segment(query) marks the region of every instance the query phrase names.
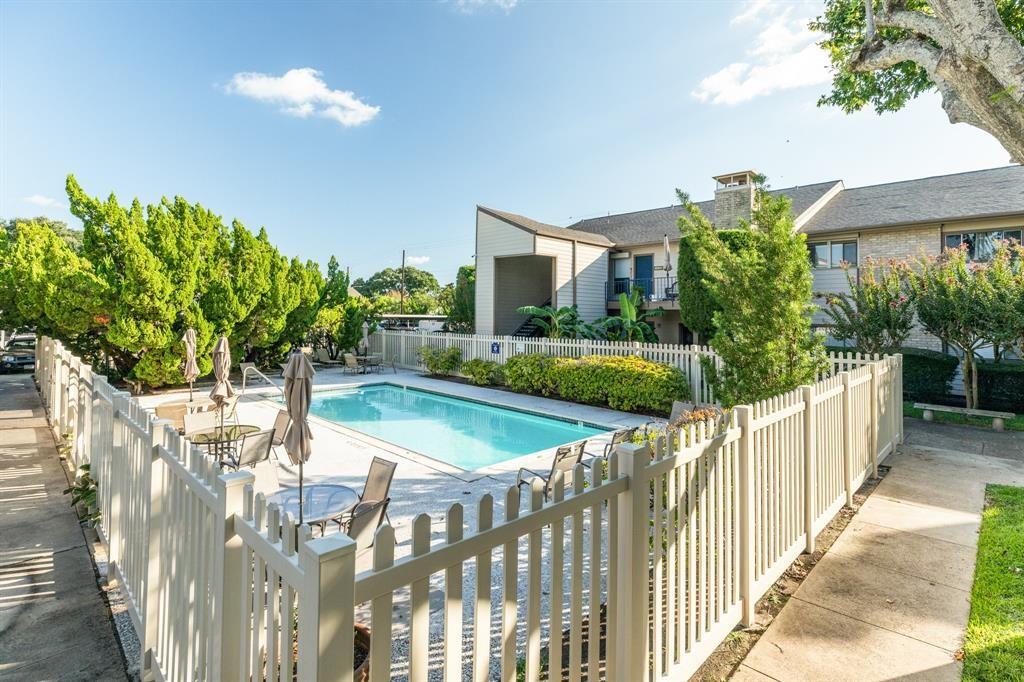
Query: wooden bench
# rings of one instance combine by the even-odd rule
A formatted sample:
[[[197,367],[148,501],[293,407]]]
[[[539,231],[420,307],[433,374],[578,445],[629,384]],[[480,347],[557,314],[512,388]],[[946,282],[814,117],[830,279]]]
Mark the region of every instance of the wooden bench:
[[[995,431],[1004,431],[1005,427],[1004,419],[1011,419],[1015,417],[1014,413],[995,411],[938,405],[918,403],[914,403],[914,407],[923,410],[923,419],[926,421],[933,421],[935,411],[962,414],[970,416],[988,417],[992,417],[992,426]]]

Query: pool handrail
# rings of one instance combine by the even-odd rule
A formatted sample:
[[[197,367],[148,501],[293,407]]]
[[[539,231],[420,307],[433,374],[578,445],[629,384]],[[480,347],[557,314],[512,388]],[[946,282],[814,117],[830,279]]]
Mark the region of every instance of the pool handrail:
[[[283,398],[285,398],[283,387],[279,386],[257,368],[253,365],[248,365],[243,370],[241,395],[245,396],[247,378],[250,372],[254,373],[275,388],[276,388]]]

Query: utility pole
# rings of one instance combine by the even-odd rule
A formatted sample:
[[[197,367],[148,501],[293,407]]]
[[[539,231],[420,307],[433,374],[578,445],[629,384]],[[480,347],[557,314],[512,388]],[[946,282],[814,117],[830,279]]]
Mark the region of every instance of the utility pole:
[[[404,248],[402,251],[401,280],[400,291],[400,314],[404,315],[405,282],[405,274],[406,252]]]

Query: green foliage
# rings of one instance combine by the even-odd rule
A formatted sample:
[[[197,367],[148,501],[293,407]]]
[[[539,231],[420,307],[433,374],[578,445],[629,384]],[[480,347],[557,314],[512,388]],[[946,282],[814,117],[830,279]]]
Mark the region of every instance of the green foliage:
[[[689,389],[681,371],[676,367],[646,360],[637,356],[586,356],[579,358],[554,358],[541,354],[515,355],[505,364],[505,380],[508,387],[514,391],[558,397],[567,401],[606,406],[620,410],[668,414],[674,400],[682,399],[689,395]]]
[[[97,499],[98,488],[96,480],[91,476],[89,464],[84,464],[79,467],[81,473],[70,487],[66,488],[62,493],[71,497],[70,504],[73,508],[80,504],[84,507],[85,513],[81,518],[91,522],[96,522],[100,520],[101,514]]]
[[[436,298],[427,292],[416,292],[405,297],[404,304],[404,314],[434,314],[438,310]],[[375,296],[370,299],[378,312],[382,314],[397,314],[402,312],[403,303],[399,294],[395,292],[391,292]]]
[[[0,240],[0,303],[6,323],[31,326],[60,340],[99,370],[129,382],[135,388],[182,382],[182,335],[189,326],[197,331],[197,352],[201,375],[211,370],[210,352],[218,334],[227,334],[232,342],[235,360],[264,360],[285,354],[290,346],[301,341],[318,308],[324,281],[316,264],[286,259],[271,245],[264,230],[255,235],[236,221],[228,227],[211,211],[178,197],[144,207],[138,200],[123,207],[112,194],[106,201],[88,196],[72,175],[67,178],[67,190],[71,210],[84,224],[78,253],[51,224],[19,220]]]
[[[77,253],[81,251],[83,238],[81,230],[71,228],[63,221],[53,219],[43,216],[39,216],[31,219],[15,218],[5,221],[0,221],[3,230],[9,240],[14,241],[17,223],[30,222],[48,227],[64,241],[72,251]]]
[[[999,247],[990,264],[970,263],[965,249],[947,249],[938,257],[920,258],[908,278],[919,320],[925,330],[957,349],[962,357],[966,404],[969,408],[977,407],[977,376],[975,355],[980,348],[997,340],[1006,340],[1005,324],[1016,325],[1016,338],[1024,337],[1024,323],[1019,315],[1013,314],[1016,309],[1013,298],[1024,292],[1019,272],[1010,292],[998,290],[1006,269],[1020,266],[1019,259],[1015,264],[1011,261],[1008,247]],[[1007,324],[1003,318],[1009,313],[1012,320]]]
[[[329,259],[326,278],[324,282],[320,303],[320,307],[330,307],[342,304],[349,298],[349,276],[341,267],[336,257],[332,255]]]
[[[713,321],[716,330],[711,343],[723,362],[720,368],[703,358],[702,365],[714,388],[716,397],[727,407],[766,398],[814,381],[825,366],[825,356],[821,336],[810,331],[812,280],[804,235],[795,231],[789,197],[769,195],[759,178],[752,221],[740,227],[749,232],[750,247],[735,252],[726,244],[696,206],[682,193],[681,198],[690,217],[692,243],[710,293],[719,309],[714,312]]]
[[[851,294],[828,294],[825,312],[831,321],[831,335],[837,339],[851,341],[864,352],[871,354],[887,354],[902,346],[912,330],[914,322],[914,309],[905,281],[908,266],[903,262],[893,262],[885,266],[880,266],[867,259],[859,271],[859,282],[846,271]]]
[[[911,401],[938,404],[949,402],[951,387],[959,362],[955,356],[935,351],[910,347],[903,347],[892,351],[903,354],[903,399]],[[829,347],[827,350],[842,353],[863,353],[865,349],[857,348]]]
[[[473,333],[475,326],[475,286],[476,270],[474,265],[460,266],[456,279],[450,309],[444,312],[448,315],[447,325],[450,331],[458,333]]]
[[[997,363],[990,361],[977,361],[979,406],[984,409],[1013,412],[1017,414],[1024,414],[1024,361],[1004,361]]]
[[[677,288],[681,322],[691,331],[700,335],[701,340],[709,339],[714,333],[713,315],[721,307],[713,298],[709,287],[705,281],[705,273],[697,257],[690,234],[697,220],[707,222],[706,216],[698,215],[682,215],[678,222],[681,233],[679,248],[677,275],[678,284]],[[730,229],[718,231],[719,238],[732,252],[737,253],[751,246],[754,238],[749,230]],[[685,205],[685,194],[677,191]]]
[[[1024,680],[1024,560],[1024,488],[989,484],[986,490],[986,507],[983,512],[978,542],[977,560],[970,600],[971,607],[964,643],[963,681]]]
[[[565,306],[557,309],[549,305],[544,307],[532,306],[525,306],[517,309],[519,313],[532,316],[532,321],[543,330],[548,338],[576,338],[581,335],[582,325],[576,306]]]
[[[369,333],[373,333],[376,329],[375,317],[376,313],[372,303],[365,298],[349,297],[340,304],[321,308],[309,330],[309,338],[316,347],[325,349],[331,359],[337,359],[342,353],[356,348],[362,338],[362,328],[364,321],[370,324]]]
[[[601,338],[612,341],[643,342],[657,342],[657,337],[649,320],[664,314],[662,309],[642,310],[644,292],[641,287],[632,287],[628,295],[620,292],[620,314],[616,316],[606,316],[591,326],[582,323],[584,331],[577,335],[589,338]]]
[[[351,285],[364,296],[373,297],[393,292],[402,293],[402,268],[385,268],[366,279],[358,278]],[[436,295],[440,288],[438,281],[433,274],[413,266],[406,266],[404,279],[406,295],[421,293],[432,295]]]
[[[436,349],[425,346],[419,349],[418,354],[420,361],[431,375],[442,376],[447,376],[459,370],[462,360],[462,350],[457,347],[451,347],[444,349]]]
[[[460,369],[460,373],[467,377],[470,383],[477,385],[501,385],[505,383],[503,366],[497,362],[479,359],[472,359],[463,363]]]

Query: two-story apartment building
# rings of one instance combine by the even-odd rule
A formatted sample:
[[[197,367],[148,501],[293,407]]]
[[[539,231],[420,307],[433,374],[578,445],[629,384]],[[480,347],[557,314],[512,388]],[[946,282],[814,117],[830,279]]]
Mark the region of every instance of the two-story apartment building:
[[[654,323],[661,342],[696,343],[679,319],[675,273],[679,236],[677,221],[683,209],[678,205],[582,220],[566,227],[551,226],[514,213],[478,206],[476,220],[476,329],[479,334],[515,334],[527,319],[516,310],[523,305],[576,305],[582,318],[589,321],[617,311],[619,293],[639,284],[647,294],[647,305],[666,310]],[[1021,239],[1024,225],[1024,166],[998,168],[848,189],[840,179],[771,191],[791,198],[796,229],[806,233],[817,293],[840,292],[848,289],[843,261],[858,266],[868,258],[878,261],[939,254],[943,248],[966,243],[974,259],[984,260],[996,239]],[[716,176],[715,198],[697,204],[718,229],[727,229],[750,217],[754,202],[753,170]],[[939,349],[939,341],[921,332],[911,337],[911,346]],[[819,312],[814,320],[822,324],[826,318]],[[851,268],[851,277],[857,277],[857,267]]]

